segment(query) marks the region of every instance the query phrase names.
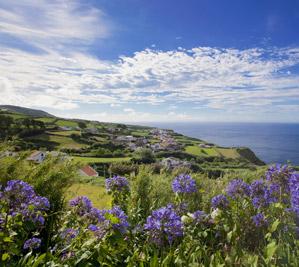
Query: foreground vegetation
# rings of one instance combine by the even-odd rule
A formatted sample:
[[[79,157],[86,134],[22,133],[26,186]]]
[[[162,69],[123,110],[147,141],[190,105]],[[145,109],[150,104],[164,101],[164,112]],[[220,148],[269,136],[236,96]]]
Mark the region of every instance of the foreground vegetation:
[[[274,166],[266,170],[232,172],[219,179],[210,179],[202,173],[191,173],[189,169],[163,170],[157,173],[153,167],[140,165],[137,172],[126,177],[115,176],[107,179],[84,184],[76,178],[76,167],[73,162],[51,158],[39,165],[31,164],[21,158],[0,159],[0,211],[0,242],[1,266],[299,266],[298,257],[299,175],[288,166]],[[92,192],[91,197],[97,203],[92,203],[88,197],[78,195]],[[107,193],[104,192],[104,183]]]

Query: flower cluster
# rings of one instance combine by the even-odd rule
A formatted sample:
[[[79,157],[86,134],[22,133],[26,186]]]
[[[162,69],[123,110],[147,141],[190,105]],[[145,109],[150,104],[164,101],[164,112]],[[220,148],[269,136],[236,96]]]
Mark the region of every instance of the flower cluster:
[[[10,180],[7,184],[0,196],[0,200],[3,201],[4,205],[8,208],[6,211],[8,215],[13,216],[22,215],[22,218],[26,221],[31,221],[38,224],[43,225],[45,220],[44,217],[44,213],[51,207],[47,198],[36,195],[32,186],[20,180]]]
[[[119,176],[115,176],[111,178],[107,178],[105,182],[106,184],[106,188],[108,192],[118,191],[121,192],[125,191],[129,191],[129,184],[128,180],[124,177]]]
[[[82,216],[90,212],[92,208],[92,204],[88,197],[84,196],[79,196],[75,198],[71,200],[70,199],[69,205],[75,209],[76,213],[80,216]]]
[[[278,164],[270,167],[265,174],[266,180],[271,183],[276,184],[277,184],[281,187],[284,192],[288,192],[288,182],[289,178],[294,171],[288,166],[286,165],[282,165]]]
[[[241,198],[248,196],[249,196],[250,192],[250,186],[241,179],[235,179],[231,181],[230,182],[226,189],[227,195],[234,199]]]
[[[256,214],[256,215],[252,217],[252,219],[256,227],[259,227],[266,226],[268,223],[265,217],[262,213],[260,213]]]
[[[181,174],[174,179],[172,183],[172,188],[175,193],[193,193],[197,191],[196,183],[194,179],[189,175],[185,174]]]
[[[291,205],[292,209],[299,218],[299,174],[295,173],[293,173],[289,179],[289,188],[291,196]]]
[[[68,242],[69,242],[77,236],[79,232],[78,230],[72,228],[68,228],[64,230],[60,235],[61,238]]]
[[[151,215],[147,219],[146,223],[143,228],[146,230],[149,237],[150,241],[157,245],[161,245],[172,244],[175,240],[183,235],[183,226],[181,222],[181,218],[177,214],[171,204],[170,204],[165,207],[153,211]]]
[[[225,209],[229,206],[229,202],[225,195],[221,194],[216,196],[211,199],[211,204],[214,209],[218,208],[221,209]]]
[[[83,218],[83,222],[87,224],[90,231],[94,232],[95,236],[99,238],[103,238],[110,230],[114,230],[118,231],[123,234],[126,232],[129,225],[127,216],[124,212],[120,207],[116,206],[109,210],[100,210],[92,206],[92,202],[85,196],[79,196],[69,202],[70,206],[74,208],[75,214]],[[69,230],[65,232],[65,238],[69,237],[70,234],[75,237],[77,233],[75,229],[66,229]]]
[[[28,249],[32,250],[35,249],[39,248],[41,244],[41,239],[33,237],[33,238],[26,240],[23,246],[23,247],[25,250]]]
[[[191,216],[194,220],[195,223],[199,223],[203,222],[206,219],[207,215],[204,211],[198,210],[199,211],[195,211]]]

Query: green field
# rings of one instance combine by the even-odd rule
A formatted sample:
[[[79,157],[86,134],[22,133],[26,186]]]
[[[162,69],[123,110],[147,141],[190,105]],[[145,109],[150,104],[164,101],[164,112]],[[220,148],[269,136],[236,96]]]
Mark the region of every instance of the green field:
[[[133,131],[130,133],[134,136],[143,137],[147,137],[149,135],[148,131]]]
[[[187,146],[185,149],[186,152],[193,155],[200,156],[219,156],[219,154],[215,148],[201,148],[197,145],[192,145],[194,146]]]
[[[54,142],[58,144],[57,147],[57,148],[61,149],[62,148],[75,149],[79,149],[84,147],[87,145],[78,143],[72,139],[66,136],[60,136],[48,134],[40,134],[42,135],[38,135],[31,138],[26,138],[29,140],[33,140],[37,141],[39,140],[43,141]]]
[[[45,118],[36,118],[35,120],[44,122],[45,123],[52,123],[57,119],[53,118],[43,117]]]
[[[58,120],[56,123],[56,125],[61,126],[73,127],[77,127],[78,125],[78,123],[73,121],[67,120]]]
[[[69,136],[73,134],[79,134],[80,136],[81,132],[79,131],[71,130],[73,131],[58,131],[46,132],[53,135],[65,136]]]
[[[92,163],[103,163],[120,162],[125,162],[130,160],[131,159],[130,157],[114,158],[100,158],[88,157],[84,157],[74,156],[73,158],[76,162],[83,163],[87,163],[85,164]]]
[[[235,159],[240,157],[240,154],[235,150],[237,149],[227,148],[216,148],[217,152],[221,155],[225,157]]]
[[[102,186],[94,185],[95,184],[81,183],[75,183],[70,187],[66,193],[66,200],[69,200],[77,196],[87,196],[92,202],[94,206],[100,209],[106,208],[110,208],[111,204],[111,196],[106,193],[106,189]]]

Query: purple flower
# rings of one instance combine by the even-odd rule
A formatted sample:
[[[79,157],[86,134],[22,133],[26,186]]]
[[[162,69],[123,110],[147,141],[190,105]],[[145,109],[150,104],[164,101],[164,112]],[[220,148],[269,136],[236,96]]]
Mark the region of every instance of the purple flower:
[[[175,193],[193,193],[197,191],[196,183],[194,179],[192,179],[190,175],[185,174],[181,174],[174,179],[172,183],[172,188]]]
[[[165,207],[153,211],[151,215],[147,219],[146,223],[143,228],[146,230],[149,237],[150,241],[158,245],[162,245],[171,244],[179,237],[183,236],[183,229],[180,217],[176,213],[173,208],[170,204]]]
[[[258,227],[266,226],[268,223],[266,219],[262,213],[259,213],[254,216],[252,218],[253,221],[257,228]]]
[[[299,218],[299,174],[295,173],[293,173],[289,179],[289,188],[291,196],[291,206],[293,211]]]
[[[230,181],[226,189],[227,194],[232,198],[235,199],[244,197],[249,196],[250,192],[250,186],[241,179],[233,179],[235,180]]]
[[[92,204],[88,197],[84,196],[79,196],[75,198],[71,200],[70,200],[69,204],[70,206],[75,208],[76,212],[79,216],[83,216],[91,211],[92,207]]]
[[[250,186],[250,195],[252,199],[253,206],[256,208],[259,208],[267,206],[269,204],[269,200],[267,198],[267,187],[264,181],[262,180],[255,180]]]
[[[214,209],[218,208],[223,209],[227,208],[229,206],[229,202],[225,195],[221,194],[219,195],[218,195],[212,198],[211,203],[211,204]]]
[[[204,211],[198,210],[199,211],[195,211],[192,215],[193,220],[194,218],[195,223],[200,223],[204,221],[206,219],[207,215]]]
[[[124,177],[119,176],[115,176],[111,178],[107,178],[105,182],[106,184],[106,188],[108,192],[117,191],[121,192],[124,191],[129,191],[129,184],[128,180]]]
[[[62,232],[60,236],[68,242],[69,242],[76,237],[77,237],[77,236],[79,232],[78,230],[72,228],[68,228],[66,229]]]
[[[50,204],[47,198],[39,196],[34,192],[33,187],[26,183],[20,180],[12,180],[7,183],[7,185],[1,195],[1,199],[6,203],[7,209],[8,214],[14,217],[18,215],[22,215],[24,220],[28,221],[32,221],[35,223],[44,224],[45,219],[44,218],[44,212],[50,208]]]
[[[288,182],[289,178],[292,174],[294,171],[289,167],[290,166],[277,164],[270,167],[265,174],[266,179],[268,182],[278,184],[282,189],[282,191],[288,193]]]
[[[88,227],[89,230],[94,232],[100,229],[95,225],[94,224],[90,224]]]
[[[129,224],[127,220],[128,218],[124,211],[119,208],[121,207],[115,206],[110,211],[109,209],[105,215],[105,218],[108,219],[111,223],[113,228],[118,230],[122,233],[126,233],[128,226],[129,228]],[[112,216],[112,217],[110,216],[111,214]]]
[[[29,249],[31,250],[39,248],[41,244],[41,239],[33,237],[33,238],[26,240],[23,246],[24,249]]]

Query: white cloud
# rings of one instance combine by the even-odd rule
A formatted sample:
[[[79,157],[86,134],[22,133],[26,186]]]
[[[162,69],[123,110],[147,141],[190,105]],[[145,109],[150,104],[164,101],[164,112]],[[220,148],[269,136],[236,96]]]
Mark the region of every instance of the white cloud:
[[[9,1],[0,1],[0,31],[18,38],[30,44],[47,51],[54,48],[59,50],[67,45],[70,46],[89,43],[97,38],[104,38],[108,36],[111,25],[107,21],[109,20],[102,11],[93,7],[81,3],[77,0],[11,0]]]
[[[155,118],[156,113],[162,115],[161,106],[177,118],[190,118],[189,114],[179,111],[183,107],[195,111],[191,117],[195,119],[202,110],[213,110],[217,112],[250,112],[254,110],[266,111],[270,109],[278,114],[281,110],[286,113],[290,108],[284,108],[291,99],[299,99],[299,73],[290,69],[299,65],[299,48],[276,48],[262,49],[256,48],[243,50],[206,47],[197,47],[187,50],[181,47],[172,51],[164,51],[149,49],[137,52],[132,56],[121,56],[118,61],[108,61],[93,57],[82,49],[90,43],[109,36],[112,25],[101,10],[75,0],[66,0],[40,1],[30,0],[6,2],[0,0],[0,33],[10,35],[47,52],[43,53],[31,53],[15,48],[0,45],[0,104],[24,105],[29,107],[50,108],[60,110],[75,109],[84,104],[107,104],[111,107],[123,107],[124,114],[114,115],[124,119],[134,117],[141,119]],[[149,112],[139,112],[138,107]],[[135,110],[130,109],[129,106],[135,106]]]

